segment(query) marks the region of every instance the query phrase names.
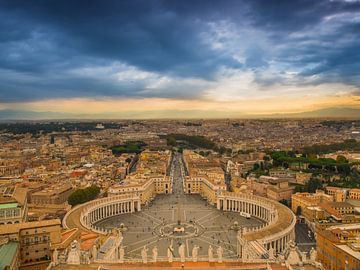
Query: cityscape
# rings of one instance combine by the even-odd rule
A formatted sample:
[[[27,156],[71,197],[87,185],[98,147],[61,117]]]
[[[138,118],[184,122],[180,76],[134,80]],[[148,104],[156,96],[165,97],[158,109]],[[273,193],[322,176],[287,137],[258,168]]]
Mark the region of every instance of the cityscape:
[[[113,270],[117,269],[182,270],[232,269],[237,270],[360,270],[360,31],[360,0],[285,1],[280,0],[174,1],[152,0],[26,1],[0,0],[0,26],[7,31],[0,32],[0,270]]]

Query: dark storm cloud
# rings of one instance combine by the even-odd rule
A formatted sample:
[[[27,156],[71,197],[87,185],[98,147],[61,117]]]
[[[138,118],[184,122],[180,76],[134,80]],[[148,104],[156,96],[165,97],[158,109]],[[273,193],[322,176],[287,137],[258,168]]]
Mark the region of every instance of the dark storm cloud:
[[[359,16],[360,6],[359,2],[302,0],[295,1],[157,1],[24,1],[9,0],[0,2],[0,101],[8,101],[63,97],[125,96],[130,97],[142,96],[175,97],[188,98],[201,96],[202,90],[215,80],[218,69],[227,68],[243,70],[250,69],[260,73],[272,63],[279,65],[279,74],[273,78],[259,79],[265,85],[283,81],[284,66],[298,70],[300,78],[319,74],[320,82],[330,80],[359,86],[360,82],[356,70],[359,70],[359,19],[347,20],[324,34],[316,33],[316,27],[324,25],[324,17],[345,14]],[[209,31],[209,23],[217,23],[227,21],[235,25],[235,31],[247,28],[262,31],[271,46],[281,46],[281,50],[267,48],[260,44],[244,48],[245,60],[242,64],[233,56],[237,51],[237,45],[228,48],[225,42],[221,51],[212,48],[211,41],[203,39]],[[118,81],[115,75],[116,71],[88,76],[70,71],[87,68],[112,66],[116,63],[120,63],[144,72],[149,72],[152,80],[170,78],[179,82],[171,89],[168,84],[152,91],[147,88],[148,75],[140,79]],[[202,80],[202,83],[191,86],[192,79]],[[293,33],[301,33],[303,31],[308,35],[292,37]],[[186,80],[183,89],[180,84],[182,80]],[[349,38],[348,42],[343,42],[343,38]],[[333,27],[331,20],[328,27]],[[238,48],[243,45],[239,41]]]

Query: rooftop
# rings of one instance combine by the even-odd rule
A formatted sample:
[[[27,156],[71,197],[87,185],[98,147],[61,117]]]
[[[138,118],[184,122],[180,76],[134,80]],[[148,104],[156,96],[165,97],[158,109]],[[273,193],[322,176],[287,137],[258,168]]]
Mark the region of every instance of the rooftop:
[[[14,242],[9,242],[1,246],[0,247],[0,270],[6,269],[5,268],[6,266],[10,266],[14,258],[15,255],[16,257],[18,247],[18,243]]]

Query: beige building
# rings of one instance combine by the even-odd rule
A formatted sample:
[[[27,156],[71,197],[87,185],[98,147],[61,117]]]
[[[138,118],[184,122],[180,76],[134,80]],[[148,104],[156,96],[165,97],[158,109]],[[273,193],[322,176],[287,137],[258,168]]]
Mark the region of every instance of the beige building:
[[[270,185],[267,188],[267,197],[274,200],[278,201],[283,200],[289,201],[291,200],[291,196],[294,192],[294,188],[289,186],[288,184],[288,180],[286,179],[277,178],[275,179],[270,179],[269,182]]]
[[[318,227],[316,231],[317,233],[317,260],[322,263],[324,269],[335,270],[355,270],[360,269],[360,224],[351,224],[331,226],[326,228]]]
[[[207,158],[200,155],[192,151],[184,150],[183,155],[185,170],[184,192],[190,194],[199,194],[203,197],[206,198],[209,203],[214,204],[216,203],[216,196],[217,192],[226,190],[226,186],[224,176],[224,171],[220,168],[220,164],[216,161],[212,161]]]
[[[348,198],[351,199],[356,200],[360,200],[360,189],[350,189],[348,194]]]
[[[36,204],[62,204],[66,202],[73,191],[72,186],[69,184],[57,184],[59,185],[54,185],[47,187],[40,191],[35,192],[31,194],[31,203]]]
[[[327,194],[331,195],[334,197],[335,201],[343,202],[347,199],[358,200],[360,200],[360,189],[351,189],[347,188],[333,187],[327,186],[325,189]]]
[[[323,191],[318,191],[315,193],[299,193],[293,194],[291,198],[292,202],[291,206],[294,213],[297,213],[299,207],[302,216],[304,216],[308,221],[320,220],[325,217],[323,210],[318,206],[322,203],[329,203],[333,201],[333,197],[324,193]]]
[[[136,171],[128,174],[124,180],[119,183],[112,185],[108,190],[108,196],[116,196],[116,195],[133,193],[139,196],[143,205],[149,202],[158,194],[167,194],[172,192],[172,186],[171,177],[167,175],[171,160],[171,153],[168,151],[152,151],[146,150],[140,154],[139,159],[136,165]]]
[[[13,224],[25,222],[27,219],[28,208],[27,197],[27,188],[18,188],[12,187],[14,188],[7,188],[0,197],[0,225],[7,224]]]
[[[19,224],[5,225],[0,225],[0,238],[12,241],[19,242],[20,246],[20,263],[21,269],[44,269],[50,260],[51,254],[51,245],[61,243],[61,221],[57,219],[55,220],[47,220],[35,222],[27,222]]]

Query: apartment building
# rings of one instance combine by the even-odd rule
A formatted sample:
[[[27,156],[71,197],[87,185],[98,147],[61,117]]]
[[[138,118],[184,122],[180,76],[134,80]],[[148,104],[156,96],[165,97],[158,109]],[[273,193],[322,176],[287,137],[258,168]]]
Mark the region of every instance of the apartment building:
[[[317,234],[317,260],[322,263],[324,269],[335,270],[355,270],[360,269],[360,223],[354,224],[338,225],[327,227],[322,227],[318,226],[316,230]]]
[[[142,204],[145,204],[149,202],[154,198],[156,194],[167,194],[172,192],[172,187],[171,178],[168,174],[171,158],[171,153],[168,151],[152,151],[146,150],[140,154],[135,171],[127,175],[122,181],[111,186],[108,190],[108,196],[113,196],[126,193],[134,193],[139,195]]]
[[[72,186],[69,184],[59,184],[55,185],[51,185],[39,191],[35,192],[31,194],[31,203],[36,204],[62,204],[66,202],[73,191]]]
[[[20,246],[19,259],[21,269],[44,269],[49,262],[51,257],[51,245],[61,243],[61,224],[60,220],[57,219],[53,220],[46,220],[35,222],[27,222],[16,224],[0,225],[0,238],[10,241],[18,242]]]
[[[216,203],[216,196],[217,192],[222,190],[226,190],[226,187],[224,175],[224,171],[220,168],[220,164],[189,150],[184,150],[183,157],[185,168],[186,173],[184,187],[184,192],[190,194],[200,194],[204,198],[206,198],[209,203],[214,204]]]
[[[27,189],[18,187],[9,187],[4,190],[3,194],[0,195],[0,225],[7,224],[13,224],[25,222],[27,219],[28,206],[27,201]]]

